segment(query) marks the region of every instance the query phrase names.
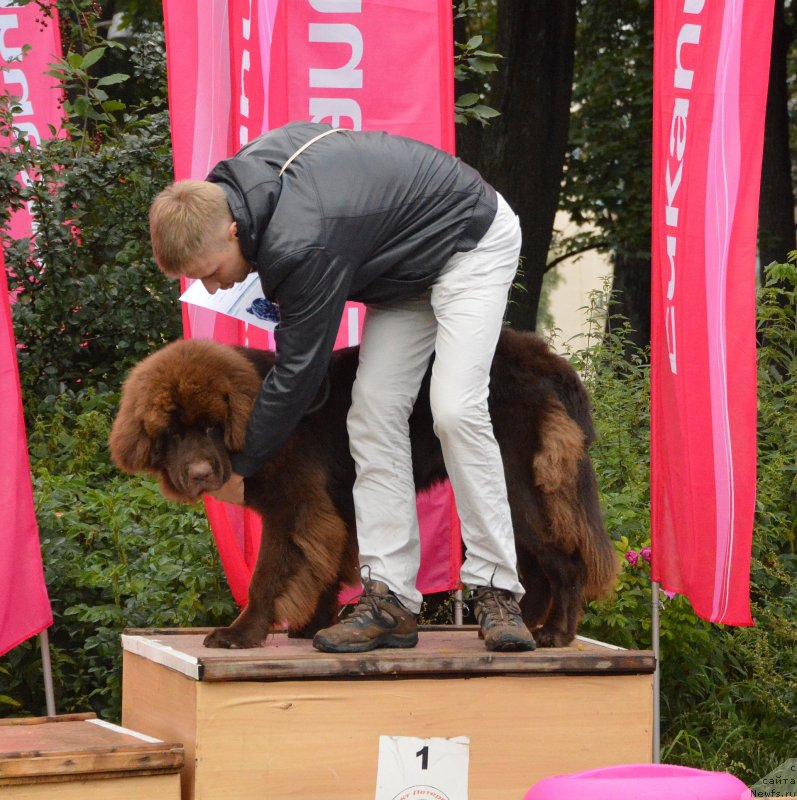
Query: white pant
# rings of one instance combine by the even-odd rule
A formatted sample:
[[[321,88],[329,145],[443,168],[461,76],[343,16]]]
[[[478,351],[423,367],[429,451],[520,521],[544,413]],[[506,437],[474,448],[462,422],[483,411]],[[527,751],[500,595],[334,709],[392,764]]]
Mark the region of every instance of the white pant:
[[[495,440],[487,406],[490,367],[501,328],[509,289],[517,268],[521,242],[519,221],[500,194],[495,220],[475,249],[453,255],[428,293],[401,303],[368,307],[348,422],[351,451],[357,467],[354,498],[361,567],[369,567],[371,578],[384,582],[412,612],[419,612],[422,598],[415,585],[420,562],[420,543],[410,449],[408,420],[431,356],[435,352],[430,392],[435,434],[439,437],[462,525],[462,536],[467,551],[460,578],[467,587],[488,586],[510,590],[518,600],[524,593],[517,576],[515,544],[500,452]]]

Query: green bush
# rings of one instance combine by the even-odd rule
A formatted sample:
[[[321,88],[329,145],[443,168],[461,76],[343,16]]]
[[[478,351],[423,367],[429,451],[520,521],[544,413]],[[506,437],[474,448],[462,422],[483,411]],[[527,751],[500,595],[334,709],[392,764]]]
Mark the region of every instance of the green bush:
[[[154,479],[121,475],[110,462],[107,452],[107,438],[118,398],[116,394],[88,391],[79,396],[61,394],[50,415],[38,418],[29,435],[36,507],[47,583],[55,620],[49,631],[59,713],[93,710],[105,718],[119,720],[121,705],[121,652],[119,636],[124,627],[198,627],[228,624],[236,612],[220,566],[202,506],[183,507],[164,500]],[[38,645],[29,641],[0,659],[0,713],[45,714]]]
[[[727,627],[697,619],[685,597],[662,598],[660,620],[663,761],[732,772],[751,784],[793,755],[797,733],[797,557],[794,550],[797,525],[797,323],[794,292],[797,253],[788,264],[769,267],[769,284],[759,292],[758,311],[761,344],[758,350],[758,476],[751,579],[751,598],[755,627]],[[599,437],[593,451],[607,524],[623,557],[623,567],[614,597],[590,606],[581,629],[585,635],[633,648],[650,648],[651,589],[648,561],[641,555],[649,545],[649,375],[646,354],[630,349],[623,328],[594,338],[594,344],[574,358],[584,375],[592,398]]]
[[[155,348],[181,335],[176,286],[159,272],[152,259],[148,231],[148,207],[154,195],[171,180],[172,167],[168,113],[162,106],[166,95],[162,32],[149,31],[129,50],[133,73],[142,72],[153,82],[153,97],[142,107],[129,109],[106,93],[125,81],[121,74],[92,78],[89,72],[102,66],[105,46],[82,43],[86,54],[70,51],[54,71],[67,91],[69,116],[65,137],[49,139],[36,146],[13,125],[14,97],[0,96],[0,130],[11,137],[12,146],[0,153],[0,196],[12,199],[10,209],[0,203],[1,232],[11,293],[17,293],[13,314],[25,408],[29,419],[61,392],[89,387],[116,387],[130,366]],[[28,203],[36,225],[36,237],[11,240],[6,231],[10,211]],[[160,61],[151,62],[159,42],[161,49]],[[16,178],[21,172],[29,177],[23,186]]]

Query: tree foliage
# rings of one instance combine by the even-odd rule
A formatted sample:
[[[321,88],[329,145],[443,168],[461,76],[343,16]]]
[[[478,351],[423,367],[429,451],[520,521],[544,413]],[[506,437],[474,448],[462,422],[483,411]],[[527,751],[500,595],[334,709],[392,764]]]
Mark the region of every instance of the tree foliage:
[[[454,78],[456,82],[465,86],[467,90],[456,97],[454,111],[456,123],[466,125],[473,120],[485,125],[500,113],[484,103],[484,89],[490,77],[498,70],[497,63],[501,58],[500,54],[484,48],[484,37],[481,33],[471,36],[467,35],[469,18],[477,18],[483,22],[483,11],[477,0],[462,0],[455,7]],[[463,41],[456,40],[458,35],[463,37]]]
[[[564,252],[592,247],[609,255],[614,268],[614,290],[610,312],[620,314],[631,322],[631,340],[643,348],[650,340],[650,297],[651,181],[653,0],[621,0],[614,4],[584,2],[580,5],[576,45],[576,61],[569,143],[560,205],[582,230],[562,244]]]

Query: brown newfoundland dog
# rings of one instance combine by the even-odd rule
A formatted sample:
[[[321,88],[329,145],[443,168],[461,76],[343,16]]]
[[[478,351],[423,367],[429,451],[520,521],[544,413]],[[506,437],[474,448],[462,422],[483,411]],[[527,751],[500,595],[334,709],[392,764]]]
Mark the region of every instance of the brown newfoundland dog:
[[[527,593],[521,603],[524,619],[540,646],[565,646],[573,640],[582,614],[582,600],[600,596],[612,588],[616,570],[616,553],[602,523],[594,472],[587,451],[594,437],[588,398],[577,374],[566,360],[554,354],[538,336],[505,330],[501,335],[491,371],[489,407],[503,459],[516,539],[519,573]],[[356,530],[352,494],[355,472],[348,444],[346,421],[358,360],[357,347],[336,351],[320,393],[276,459],[245,481],[245,503],[263,516],[263,537],[245,609],[230,627],[217,629],[204,640],[208,647],[246,648],[260,646],[274,623],[287,619],[292,635],[308,636],[334,622],[340,585],[358,583]],[[182,502],[196,502],[203,493],[219,488],[230,476],[229,452],[242,448],[251,407],[275,356],[267,351],[230,347],[203,339],[174,342],[140,362],[128,375],[110,438],[112,460],[124,471],[156,473],[163,495]],[[428,373],[409,421],[416,487],[422,490],[447,477],[441,450],[432,429]]]

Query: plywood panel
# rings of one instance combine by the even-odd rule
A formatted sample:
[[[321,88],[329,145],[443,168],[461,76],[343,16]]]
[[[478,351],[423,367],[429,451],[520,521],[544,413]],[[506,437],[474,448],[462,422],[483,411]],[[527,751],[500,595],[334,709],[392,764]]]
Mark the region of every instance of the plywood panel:
[[[646,651],[625,651],[600,643],[580,641],[570,647],[524,654],[487,653],[473,630],[422,631],[419,647],[411,651],[387,650],[335,658],[314,651],[309,642],[274,636],[265,648],[241,651],[207,650],[198,631],[132,631],[125,645],[123,723],[156,737],[184,742],[186,754],[182,800],[256,800],[291,798],[337,800],[374,797],[379,736],[470,737],[470,800],[515,800],[542,777],[620,763],[647,762],[651,759],[653,657]]]
[[[0,788],[4,800],[78,800],[177,800],[180,796],[180,775],[176,774],[120,778],[109,780],[93,780],[54,784],[52,783],[25,785]]]
[[[545,677],[490,676],[455,680],[391,680],[200,684],[197,709],[200,739],[196,752],[196,799],[203,800],[322,797],[330,800],[372,796],[376,785],[378,739],[380,735],[427,737],[470,736],[470,800],[516,800],[541,777],[613,764],[646,762],[651,759],[651,676]]]
[[[193,797],[195,747],[197,736],[196,713],[196,689],[198,684],[181,674],[126,651],[123,655],[123,685],[122,724],[147,735],[183,743],[185,758],[182,780],[182,799],[189,800]]]
[[[535,674],[560,673],[634,674],[654,671],[655,661],[650,651],[631,651],[587,640],[577,640],[566,648],[542,648],[526,653],[489,653],[479,638],[477,626],[440,627],[434,630],[422,629],[417,647],[405,649],[384,649],[358,654],[330,654],[316,651],[308,640],[291,639],[283,632],[276,632],[268,639],[265,647],[240,650],[207,649],[203,645],[204,634],[185,631],[129,631],[123,638],[123,648],[203,681],[291,679],[300,676],[308,678],[359,677],[370,675],[447,675],[509,673]]]
[[[94,714],[85,714],[21,719],[8,719],[0,721],[0,786],[63,780],[89,780],[96,776],[113,773],[128,776],[179,771],[183,764],[183,749],[178,743],[157,740],[97,719]]]

